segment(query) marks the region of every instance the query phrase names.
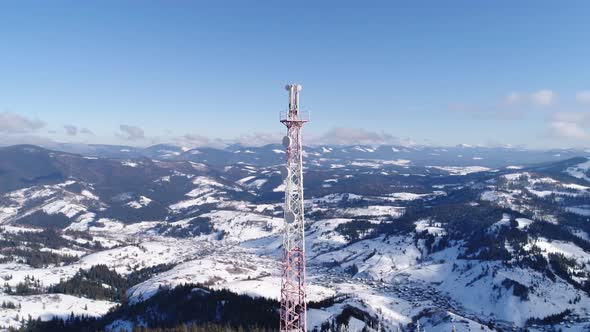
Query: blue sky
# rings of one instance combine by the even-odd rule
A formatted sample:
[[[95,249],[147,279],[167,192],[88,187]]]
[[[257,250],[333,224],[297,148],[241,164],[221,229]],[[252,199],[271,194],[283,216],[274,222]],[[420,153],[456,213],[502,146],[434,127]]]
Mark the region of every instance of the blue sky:
[[[291,81],[303,84],[302,107],[311,111],[312,121],[305,130],[309,143],[383,143],[410,142],[439,145],[472,144],[492,145],[513,144],[537,148],[590,146],[590,19],[590,2],[505,1],[323,2],[234,2],[168,1],[58,1],[7,1],[0,4],[0,138],[11,140],[51,139],[55,141],[141,145],[163,142],[196,145],[235,141],[253,144],[278,141],[283,131],[277,113],[286,106],[287,96],[282,86]]]

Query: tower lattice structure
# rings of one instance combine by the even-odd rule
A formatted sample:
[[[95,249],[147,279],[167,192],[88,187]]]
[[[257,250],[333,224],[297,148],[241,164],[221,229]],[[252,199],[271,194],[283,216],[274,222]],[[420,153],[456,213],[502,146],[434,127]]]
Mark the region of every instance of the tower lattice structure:
[[[283,139],[283,144],[286,149],[286,166],[283,172],[285,188],[284,221],[283,250],[280,321],[280,328],[281,332],[300,331],[306,331],[306,315],[305,262],[304,211],[302,149],[301,131],[303,126],[308,120],[308,116],[299,110],[299,94],[302,86],[295,84],[285,86],[289,93],[289,106],[287,111],[282,113],[280,120],[287,128],[287,134]]]

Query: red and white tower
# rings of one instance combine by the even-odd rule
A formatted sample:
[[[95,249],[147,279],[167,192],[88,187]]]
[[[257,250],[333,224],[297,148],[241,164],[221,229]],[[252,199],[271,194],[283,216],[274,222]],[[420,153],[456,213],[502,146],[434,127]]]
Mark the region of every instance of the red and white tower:
[[[305,271],[304,214],[302,151],[301,131],[304,124],[309,120],[307,115],[299,110],[299,95],[302,85],[292,84],[285,87],[289,92],[289,106],[287,111],[281,113],[280,122],[287,126],[287,134],[283,139],[283,144],[286,149],[286,166],[283,172],[285,188],[284,222],[283,247],[283,256],[281,292],[280,330],[284,332],[299,331],[306,331],[306,310]]]

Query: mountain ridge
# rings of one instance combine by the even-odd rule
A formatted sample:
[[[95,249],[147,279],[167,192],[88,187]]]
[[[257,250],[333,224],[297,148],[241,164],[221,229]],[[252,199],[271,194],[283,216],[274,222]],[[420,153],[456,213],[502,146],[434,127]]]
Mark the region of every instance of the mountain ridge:
[[[355,158],[373,154],[379,151],[338,152],[350,158],[324,158],[334,150],[306,159],[305,178],[306,239],[310,301],[327,301],[325,306],[310,308],[310,329],[343,315],[347,323],[363,328],[363,317],[390,329],[413,330],[417,321],[431,330],[450,330],[453,324],[470,331],[541,330],[560,323],[581,327],[590,323],[590,270],[590,182],[583,178],[587,157],[573,158],[530,165],[513,165],[497,167],[420,164],[412,160]],[[113,275],[109,271],[98,285],[87,279],[102,265],[122,276],[145,275],[124,292],[131,303],[146,301],[161,289],[172,289],[187,282],[255,297],[279,298],[283,190],[279,163],[239,161],[267,152],[282,158],[273,146],[241,153],[225,152],[237,157],[216,165],[192,160],[89,157],[26,145],[0,149],[0,181],[9,185],[0,187],[0,273],[6,284],[0,297],[16,306],[0,310],[0,325],[17,326],[16,314],[38,317],[49,311],[60,317],[69,317],[72,305],[76,315],[101,316],[118,305],[118,300],[93,299],[58,292],[80,282],[94,290],[86,294],[106,294]],[[363,315],[344,315],[352,310]],[[329,302],[334,295],[343,301]]]

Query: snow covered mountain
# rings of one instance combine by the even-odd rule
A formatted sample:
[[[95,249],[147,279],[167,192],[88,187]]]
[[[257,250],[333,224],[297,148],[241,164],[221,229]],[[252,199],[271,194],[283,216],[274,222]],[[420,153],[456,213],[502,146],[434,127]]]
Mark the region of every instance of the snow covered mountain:
[[[459,166],[466,166],[477,165],[487,167],[500,167],[510,165],[527,165],[546,162],[560,161],[582,156],[590,157],[590,150],[562,149],[546,150],[534,150],[512,147],[486,147],[461,144],[454,147],[444,147],[413,145],[406,146],[396,145],[379,145],[375,146],[363,145],[344,146],[340,145],[305,146],[306,160],[311,164],[337,164],[354,160],[406,160],[415,165],[424,166],[446,166],[450,165]],[[260,166],[278,165],[284,161],[284,152],[281,144],[271,144],[257,147],[237,145],[230,145],[224,148],[215,148],[209,147],[191,148],[181,147],[169,144],[160,144],[144,148],[128,146],[71,144],[65,143],[53,143],[42,146],[50,150],[59,151],[93,157],[122,159],[127,158],[144,158],[164,160],[187,160],[215,165],[226,165],[240,162]]]
[[[358,147],[315,147],[307,149],[305,178],[309,295],[309,327],[320,329],[333,321],[345,322],[350,329],[415,330],[416,322],[431,331],[499,331],[516,330],[543,331],[559,328],[565,331],[588,331],[590,325],[590,160],[582,153],[568,150],[547,152],[461,147],[452,148]],[[122,152],[122,147],[103,147],[81,154],[49,150],[34,146],[0,147],[0,276],[5,282],[1,295],[0,326],[19,326],[23,317],[47,319],[73,314],[99,317],[122,302],[116,314],[106,315],[102,324],[116,330],[144,324],[149,320],[128,313],[161,297],[162,292],[187,283],[200,284],[199,294],[224,289],[254,297],[279,299],[282,210],[281,149],[274,147],[182,150],[168,145]]]

